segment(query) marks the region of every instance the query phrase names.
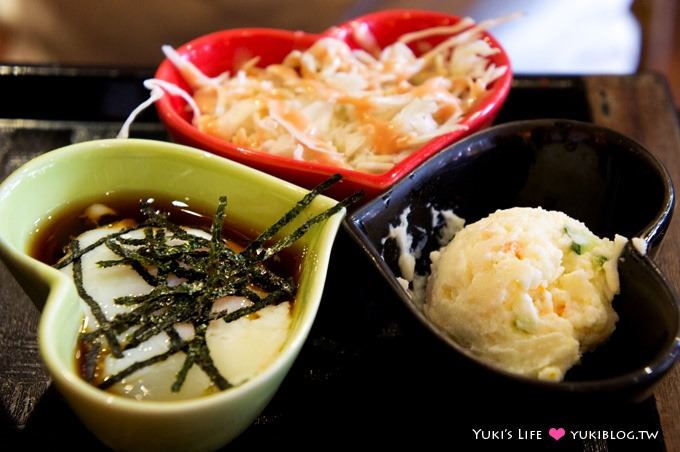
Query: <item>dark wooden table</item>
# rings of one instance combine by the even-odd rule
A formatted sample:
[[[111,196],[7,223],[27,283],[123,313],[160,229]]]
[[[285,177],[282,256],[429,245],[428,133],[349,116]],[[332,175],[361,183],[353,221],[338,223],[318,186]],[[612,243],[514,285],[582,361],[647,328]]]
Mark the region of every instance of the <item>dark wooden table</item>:
[[[636,77],[589,77],[584,79],[593,122],[619,131],[642,143],[657,157],[661,160],[671,175],[677,195],[680,182],[680,135],[677,112],[673,104],[666,81],[660,76],[653,74],[644,74]],[[656,403],[664,434],[667,450],[672,451],[680,451],[680,366],[676,366],[660,384],[655,392]],[[678,202],[675,203],[674,216],[661,249],[656,260],[677,291],[680,286],[680,223]]]
[[[443,382],[450,377],[421,347],[427,342],[419,325],[413,321],[348,237],[341,233],[335,247],[319,315],[304,349],[276,397],[251,428],[229,446],[233,449],[250,449],[284,443],[300,443],[299,425],[311,426],[320,438],[341,443],[359,441],[353,432],[368,433],[369,440],[390,445],[416,441],[432,447],[445,441],[504,450],[508,444],[473,442],[472,428],[530,427],[564,425],[568,428],[663,430],[663,440],[632,443],[632,449],[680,451],[680,367],[676,367],[659,385],[653,398],[636,405],[625,405],[605,416],[577,417],[548,412],[515,418],[498,407],[484,411],[461,405],[452,412],[448,407],[436,408],[436,400],[420,400],[436,394],[456,406],[456,393],[445,395],[430,383],[428,375],[441,374]],[[133,71],[0,66],[0,180],[29,159],[49,150],[78,141],[114,136],[126,114],[146,96],[140,82],[149,71]],[[611,127],[641,142],[665,164],[677,186],[680,179],[680,134],[677,117],[665,81],[654,73],[631,76],[564,77],[517,77],[508,100],[496,122],[534,118],[564,118],[588,121]],[[38,312],[4,267],[0,264],[0,438],[14,444],[33,446],[104,448],[82,426],[50,384],[39,357],[36,341]],[[680,284],[680,219],[674,218],[656,261],[677,290]],[[631,442],[602,440],[562,441],[558,444],[549,439],[522,444],[522,450],[558,450],[603,451],[630,450]],[[167,139],[153,112],[142,115],[132,134],[137,137]],[[432,428],[428,417],[450,417],[451,423],[441,433]],[[413,387],[418,388],[407,404],[394,404],[394,391],[401,397]],[[346,284],[348,268],[358,275],[354,287]]]

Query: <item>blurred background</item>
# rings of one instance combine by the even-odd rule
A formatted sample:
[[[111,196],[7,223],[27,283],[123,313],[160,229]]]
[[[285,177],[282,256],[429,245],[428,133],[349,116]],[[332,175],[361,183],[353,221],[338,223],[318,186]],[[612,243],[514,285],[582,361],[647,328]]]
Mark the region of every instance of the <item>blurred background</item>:
[[[520,18],[491,30],[508,51],[516,74],[623,74],[652,69],[665,74],[671,86],[676,105],[680,105],[680,8],[675,0],[430,0],[413,1],[393,0],[327,0],[321,1],[295,0],[173,0],[114,0],[106,2],[88,2],[76,0],[0,0],[0,62],[43,64],[154,67],[163,58],[159,47],[165,43],[177,46],[204,33],[232,27],[271,27],[318,32],[334,24],[368,12],[389,8],[416,8],[436,10],[480,20],[502,16],[517,11],[525,13]]]

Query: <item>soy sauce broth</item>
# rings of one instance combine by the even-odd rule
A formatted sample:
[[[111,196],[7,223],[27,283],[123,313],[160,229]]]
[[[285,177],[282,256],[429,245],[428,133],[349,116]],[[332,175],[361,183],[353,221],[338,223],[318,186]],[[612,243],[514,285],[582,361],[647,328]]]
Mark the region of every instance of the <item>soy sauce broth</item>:
[[[132,219],[140,223],[145,219],[142,213],[142,207],[150,206],[156,210],[169,214],[169,220],[177,225],[200,229],[209,232],[217,205],[218,200],[212,205],[204,205],[188,198],[180,199],[172,199],[166,196],[154,194],[124,193],[105,193],[98,198],[71,204],[51,215],[39,225],[29,245],[29,255],[49,265],[55,265],[66,253],[66,249],[72,239],[86,231],[125,219]],[[296,283],[299,279],[304,251],[300,246],[292,245],[267,261],[267,267],[279,275],[293,278]],[[227,206],[223,231],[223,238],[242,248],[246,247],[260,232],[231,221],[229,207]],[[96,225],[83,214],[87,208],[96,203],[102,204],[114,210],[117,215],[107,215]]]
[[[72,204],[50,216],[38,227],[30,244],[29,255],[49,265],[54,265],[66,254],[66,250],[72,239],[87,231],[123,220],[131,219],[139,223],[145,220],[142,209],[149,206],[156,210],[169,215],[169,221],[177,225],[210,231],[218,201],[216,198],[214,206],[199,205],[188,199],[178,200],[156,195],[142,195],[131,193],[110,193],[100,198]],[[80,338],[75,351],[75,364],[79,374],[83,379],[96,386],[103,381],[104,375],[102,371],[103,360],[111,351],[105,348],[97,352],[98,359],[88,362],[85,358],[90,346]],[[274,256],[266,262],[266,266],[277,275],[292,278],[297,284],[301,271],[301,264],[304,253],[303,248],[293,246]],[[232,249],[239,251],[247,246],[260,232],[242,226],[231,221],[227,205],[223,230],[223,237]],[[115,214],[103,216],[96,224],[85,215],[86,208],[96,203],[102,204],[113,210]],[[206,395],[219,390],[213,386],[206,388]],[[294,302],[294,298],[286,301]]]

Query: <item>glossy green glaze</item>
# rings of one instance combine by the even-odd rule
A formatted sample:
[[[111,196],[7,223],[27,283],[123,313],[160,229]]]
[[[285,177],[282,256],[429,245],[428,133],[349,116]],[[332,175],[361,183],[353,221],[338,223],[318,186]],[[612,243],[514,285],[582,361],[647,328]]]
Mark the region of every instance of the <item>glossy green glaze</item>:
[[[201,205],[214,206],[220,194],[228,197],[227,215],[236,223],[258,231],[264,229],[294,205],[307,191],[289,183],[217,156],[171,143],[131,139],[93,141],[73,145],[47,153],[29,162],[6,179],[0,187],[0,256],[42,313],[38,335],[41,355],[57,387],[80,418],[104,443],[116,449],[135,450],[210,450],[225,444],[246,429],[271,399],[296,357],[313,323],[322,293],[332,244],[343,215],[339,214],[310,230],[299,243],[306,248],[289,337],[280,354],[268,368],[240,386],[212,395],[186,401],[159,402],[137,401],[104,392],[81,380],[76,371],[74,352],[82,317],[81,305],[72,282],[67,276],[27,255],[33,234],[55,213],[72,203],[105,198],[107,193],[121,192],[150,193],[196,202]],[[291,228],[305,219],[334,205],[336,201],[319,196]]]

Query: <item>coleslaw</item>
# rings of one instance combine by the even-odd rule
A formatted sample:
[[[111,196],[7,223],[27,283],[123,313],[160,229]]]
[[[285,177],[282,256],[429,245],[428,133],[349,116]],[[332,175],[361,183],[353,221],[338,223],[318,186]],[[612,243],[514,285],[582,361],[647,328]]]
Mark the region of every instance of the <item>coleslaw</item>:
[[[258,68],[259,57],[251,58],[233,74],[226,72],[210,78],[169,46],[163,46],[163,52],[179,71],[193,92],[188,106],[193,112],[192,124],[205,133],[225,140],[237,146],[264,151],[272,154],[370,173],[383,173],[431,139],[466,127],[459,123],[486,92],[491,84],[509,69],[495,64],[489,58],[500,51],[483,38],[483,31],[512,17],[505,17],[476,23],[467,17],[450,26],[436,27],[402,35],[396,42],[380,49],[366,24],[354,23],[352,37],[362,47],[354,50],[346,42],[329,36],[321,38],[305,51],[291,51],[281,63]],[[157,80],[148,80],[145,84],[157,99],[163,90],[178,96],[176,86],[171,91]],[[428,39],[444,35],[444,40],[435,46],[430,45]],[[411,49],[418,48],[419,56]]]

